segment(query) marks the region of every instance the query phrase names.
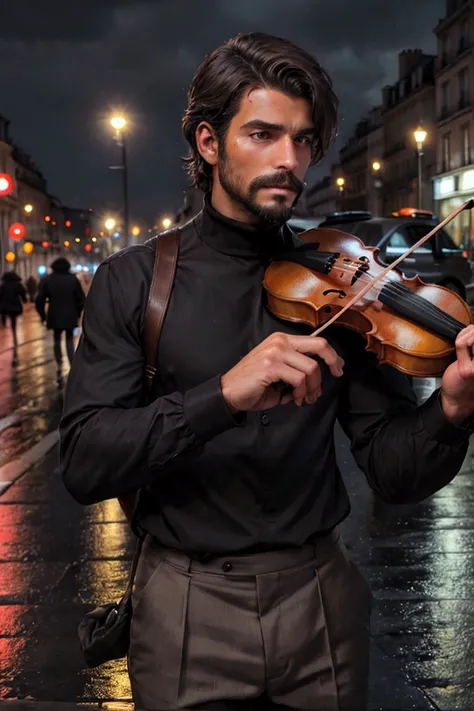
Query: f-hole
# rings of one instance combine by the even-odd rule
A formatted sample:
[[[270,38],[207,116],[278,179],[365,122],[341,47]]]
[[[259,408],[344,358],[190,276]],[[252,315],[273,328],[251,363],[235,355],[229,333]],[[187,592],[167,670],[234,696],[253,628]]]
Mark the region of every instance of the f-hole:
[[[323,292],[323,296],[325,296],[334,293],[338,295],[338,298],[342,299],[346,297],[346,293],[342,290],[332,289],[328,289]]]

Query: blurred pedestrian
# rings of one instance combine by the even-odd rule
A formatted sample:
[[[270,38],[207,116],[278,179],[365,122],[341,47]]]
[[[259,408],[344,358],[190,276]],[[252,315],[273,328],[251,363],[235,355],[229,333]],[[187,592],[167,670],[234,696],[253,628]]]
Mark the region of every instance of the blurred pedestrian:
[[[38,286],[38,282],[36,278],[32,275],[30,275],[27,280],[26,283],[26,288],[28,292],[30,303],[34,303],[35,298],[37,291]]]
[[[67,259],[60,257],[51,264],[52,273],[43,279],[40,283],[35,303],[36,307],[41,319],[54,334],[54,354],[57,366],[57,378],[58,384],[62,379],[62,352],[61,341],[62,333],[65,333],[67,357],[71,365],[74,354],[74,330],[78,325],[85,301],[85,294],[79,281],[75,275],[70,272],[71,265]]]
[[[27,303],[27,295],[26,290],[19,276],[13,271],[3,273],[0,285],[0,310],[2,325],[6,327],[7,318],[9,319],[13,336],[13,358],[12,363],[15,367],[18,363],[18,347],[16,325],[17,327],[17,318],[23,313],[23,303]]]

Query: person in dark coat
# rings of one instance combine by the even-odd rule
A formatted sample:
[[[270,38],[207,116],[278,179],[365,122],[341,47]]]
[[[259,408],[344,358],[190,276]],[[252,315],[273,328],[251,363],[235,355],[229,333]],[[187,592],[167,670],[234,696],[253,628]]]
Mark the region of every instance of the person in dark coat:
[[[13,366],[18,364],[18,349],[16,325],[17,325],[17,318],[23,313],[23,303],[27,303],[27,297],[26,290],[22,283],[21,278],[13,271],[3,273],[0,285],[0,311],[2,323],[5,327],[7,318],[9,318],[13,336]]]
[[[38,312],[43,323],[46,322],[47,328],[54,331],[54,353],[57,366],[58,382],[62,376],[62,360],[61,336],[64,331],[66,335],[66,349],[69,362],[71,365],[74,354],[74,348],[73,333],[78,324],[83,308],[85,300],[85,294],[79,281],[75,275],[70,272],[71,265],[66,258],[58,258],[51,265],[52,273],[43,279],[40,283],[35,303]],[[48,307],[46,312],[46,302]]]
[[[34,303],[36,294],[37,293],[38,283],[37,279],[33,276],[31,275],[26,281],[26,288],[28,292],[30,301],[32,303]]]

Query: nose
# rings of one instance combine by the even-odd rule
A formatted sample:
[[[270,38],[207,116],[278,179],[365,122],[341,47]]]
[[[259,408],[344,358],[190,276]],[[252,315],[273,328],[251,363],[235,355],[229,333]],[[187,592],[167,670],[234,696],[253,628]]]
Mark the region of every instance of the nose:
[[[297,168],[298,164],[294,142],[290,136],[282,136],[281,140],[277,144],[278,148],[276,156],[276,162],[275,169],[282,169],[291,172]]]

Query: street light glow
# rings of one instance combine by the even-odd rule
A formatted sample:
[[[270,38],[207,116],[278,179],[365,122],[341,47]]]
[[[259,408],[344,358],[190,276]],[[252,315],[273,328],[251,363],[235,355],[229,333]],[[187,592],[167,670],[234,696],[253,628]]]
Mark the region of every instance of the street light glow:
[[[415,140],[417,144],[422,145],[426,139],[427,137],[427,131],[422,127],[424,126],[419,125],[414,132],[414,134]]]
[[[114,116],[111,120],[110,122],[113,128],[118,131],[124,129],[127,124],[127,123],[126,119],[121,116]]]
[[[338,179],[337,177],[336,184],[339,185],[337,186],[341,188],[344,186],[345,182],[345,178],[341,177],[339,177]]]
[[[116,221],[112,218],[110,218],[105,221],[104,225],[107,230],[113,230],[116,224]]]
[[[33,205],[29,204],[26,204],[24,207],[24,211],[29,214],[33,211]]]
[[[373,161],[372,165],[372,169],[376,172],[378,172],[381,168],[381,163],[378,161]]]
[[[165,229],[167,229],[171,226],[172,222],[170,218],[165,218],[162,220],[162,224]]]
[[[133,236],[138,236],[140,233],[140,228],[138,226],[134,226],[131,231]]]
[[[0,174],[0,195],[5,195],[10,194],[13,190],[13,182],[8,174]]]

